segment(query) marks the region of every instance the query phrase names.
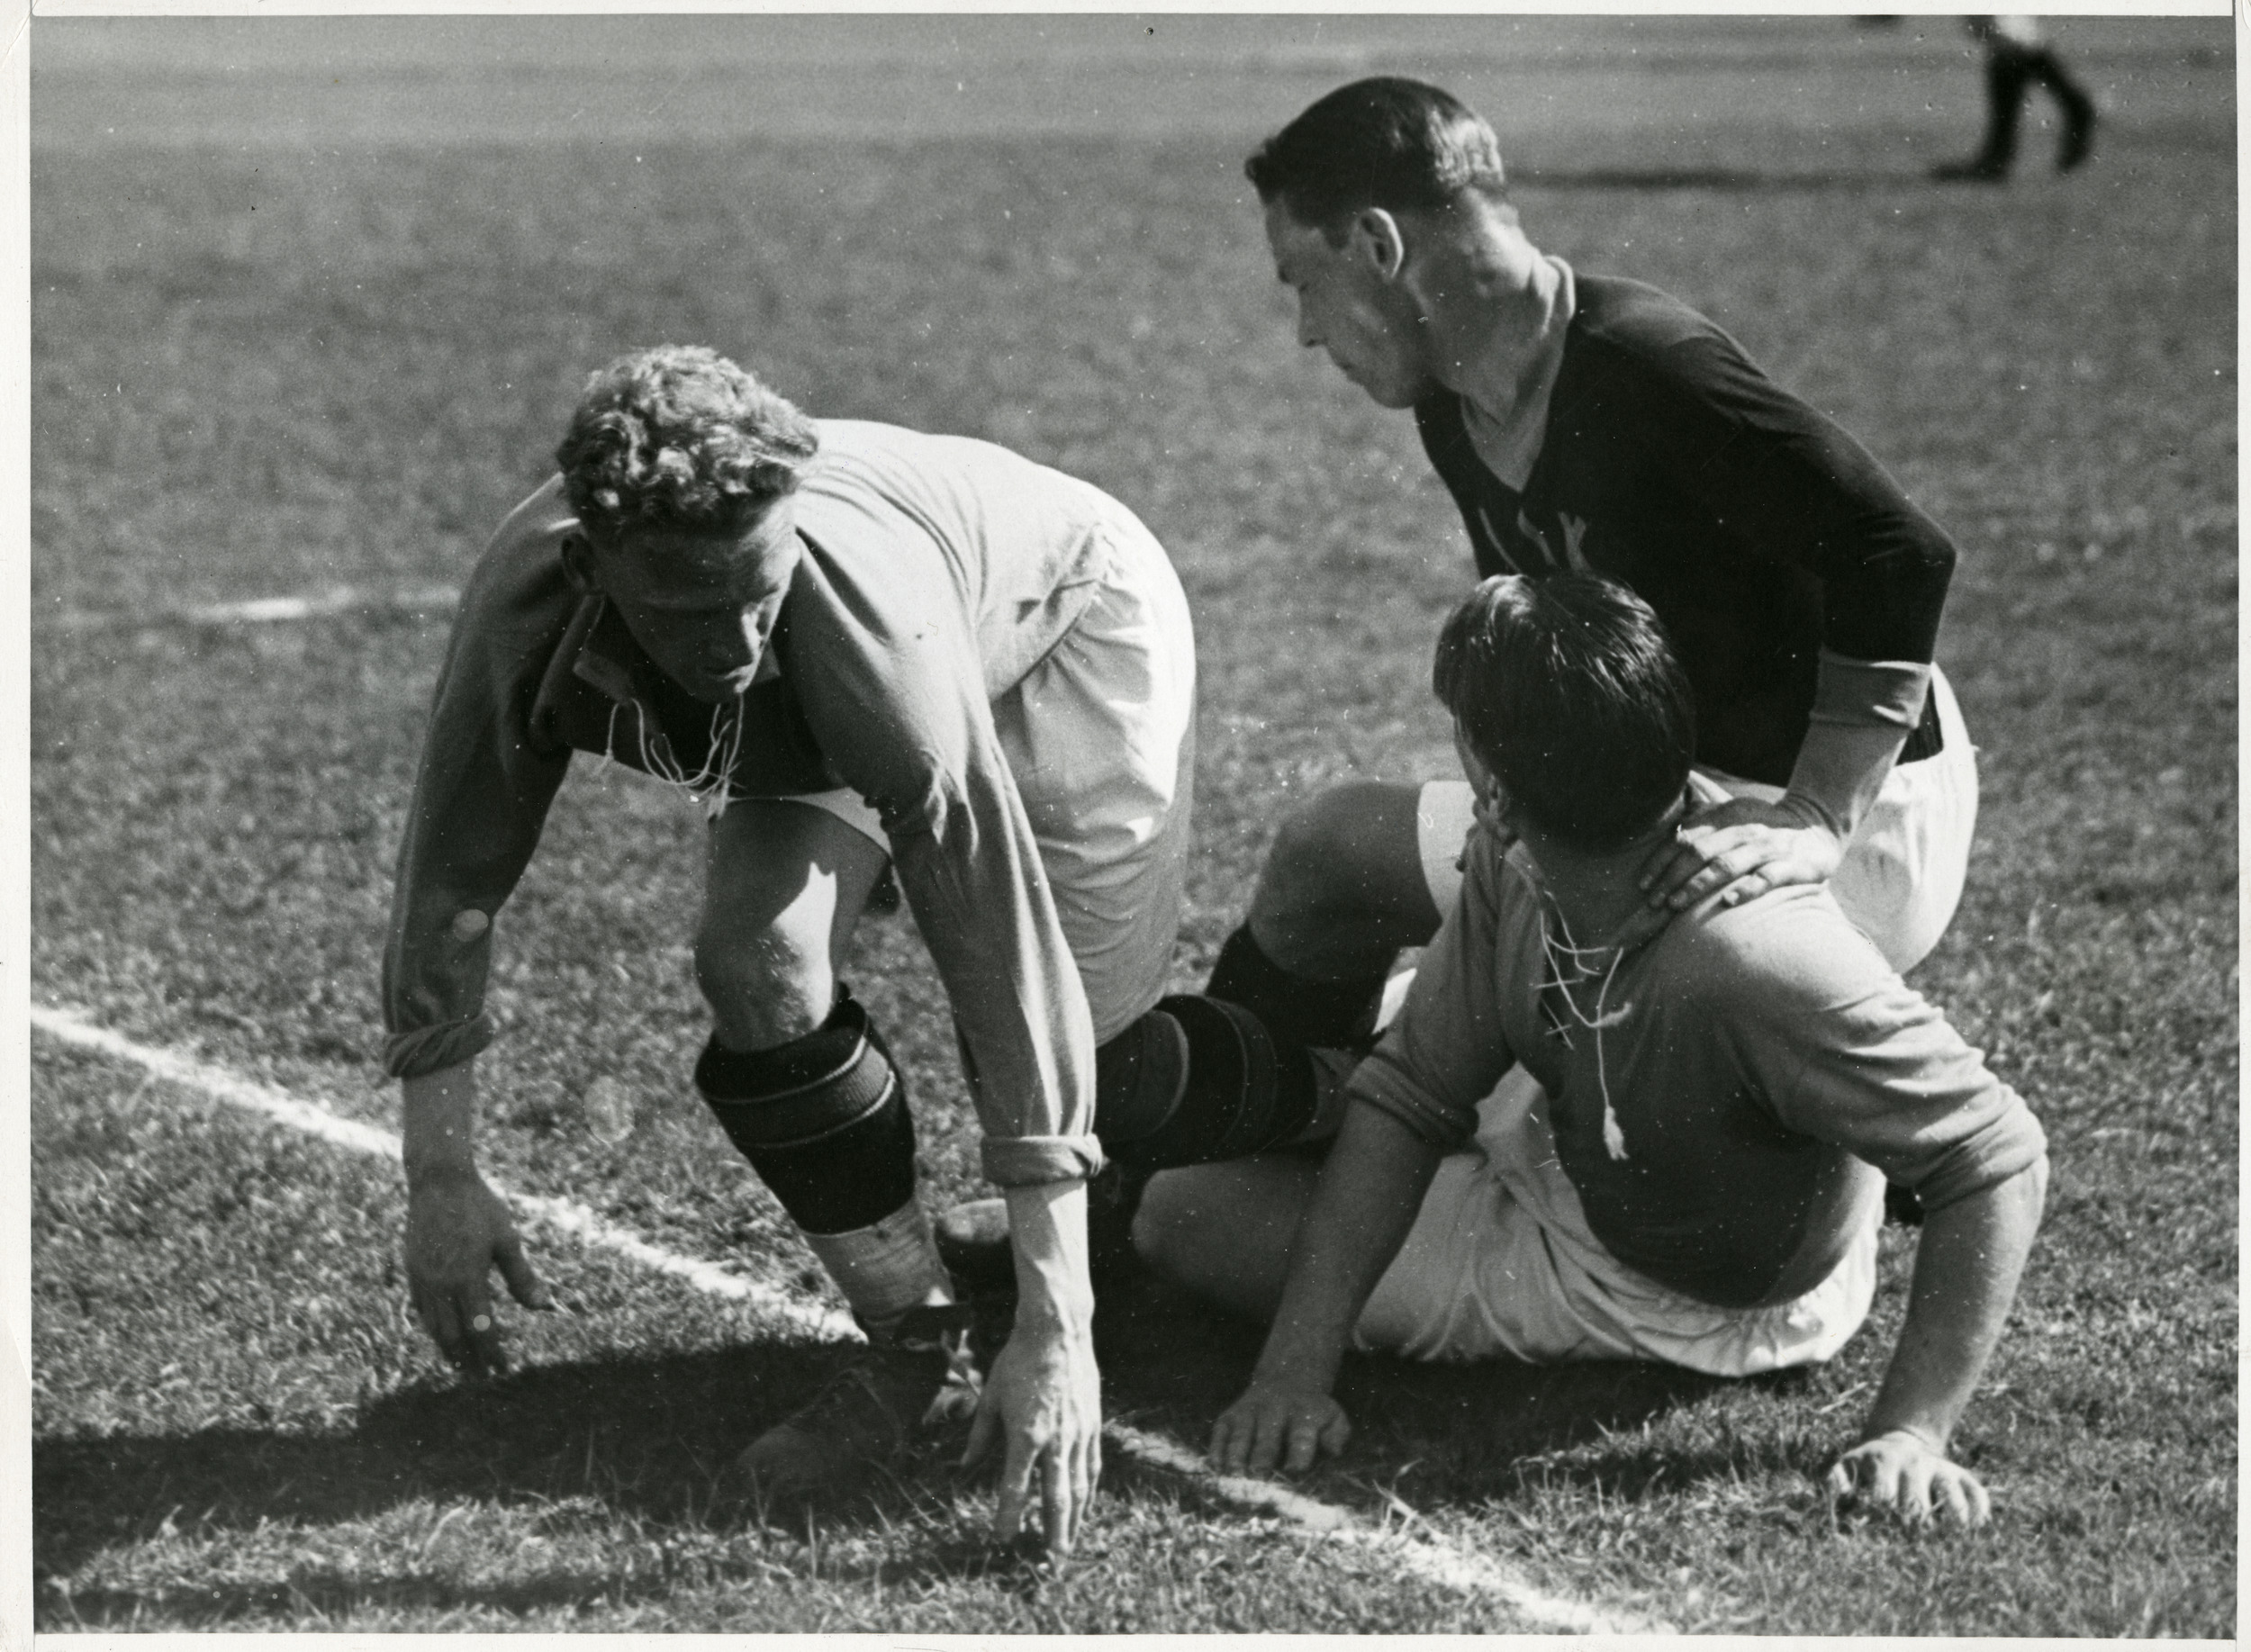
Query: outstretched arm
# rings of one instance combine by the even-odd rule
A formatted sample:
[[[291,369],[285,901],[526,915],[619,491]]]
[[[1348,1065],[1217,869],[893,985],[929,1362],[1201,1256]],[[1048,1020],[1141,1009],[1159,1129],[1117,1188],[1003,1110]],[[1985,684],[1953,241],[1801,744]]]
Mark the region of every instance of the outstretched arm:
[[[516,1301],[536,1310],[552,1306],[552,1298],[525,1255],[511,1213],[478,1172],[475,1150],[476,1107],[475,1059],[403,1081],[403,1154],[409,1199],[405,1253],[411,1298],[418,1316],[447,1360],[473,1376],[503,1373],[509,1366],[504,1344],[496,1326],[489,1278],[496,1267]]]
[[[1966,1528],[1984,1523],[1990,1501],[1976,1476],[1947,1458],[1950,1436],[2002,1332],[2041,1214],[2048,1174],[2044,1154],[2011,1178],[1930,1214],[1922,1226],[1905,1323],[1881,1389],[1858,1442],[1831,1468],[1830,1490],[1890,1507],[1916,1522],[1941,1508]]]
[[[475,1057],[493,1034],[483,1006],[495,919],[529,862],[570,757],[533,739],[530,719],[543,673],[564,640],[578,602],[552,553],[555,521],[568,515],[551,485],[514,512],[476,568],[456,619],[423,746],[398,865],[382,974],[388,1072],[402,1080],[404,1156],[409,1198],[405,1258],[416,1313],[448,1360],[474,1375],[506,1369],[506,1351],[494,1325],[489,1279],[496,1266],[520,1303],[543,1308],[551,1301],[526,1259],[509,1210],[477,1173],[474,1144],[477,1102]]]
[[[1080,1181],[1008,1188],[1007,1197],[1018,1286],[1018,1304],[1010,1340],[995,1360],[963,1461],[972,1467],[999,1444],[1003,1453],[996,1512],[996,1536],[1004,1542],[1017,1539],[1036,1493],[1046,1549],[1057,1557],[1070,1551],[1090,1505],[1100,1471],[1100,1392],[1091,1332],[1094,1300],[1088,1281],[1085,1186]]]
[[[1331,1391],[1359,1313],[1406,1237],[1442,1153],[1388,1112],[1357,1101],[1351,1106],[1296,1237],[1279,1308],[1248,1389],[1215,1423],[1209,1456],[1222,1471],[1267,1473],[1279,1465],[1295,1472],[1309,1468],[1319,1456],[1340,1451],[1349,1437],[1350,1424]]]

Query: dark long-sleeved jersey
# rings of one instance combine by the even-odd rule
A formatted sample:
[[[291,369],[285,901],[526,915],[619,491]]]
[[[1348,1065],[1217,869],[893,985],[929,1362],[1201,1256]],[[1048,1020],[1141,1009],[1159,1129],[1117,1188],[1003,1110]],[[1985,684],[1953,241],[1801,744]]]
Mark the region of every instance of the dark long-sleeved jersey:
[[[1494,476],[1473,447],[1459,393],[1438,392],[1415,409],[1424,447],[1462,512],[1481,575],[1588,570],[1624,582],[1652,606],[1674,640],[1697,698],[1699,762],[1750,780],[1786,785],[1812,711],[1820,650],[1867,661],[1930,663],[1955,554],[1948,537],[1840,427],[1771,382],[1722,329],[1677,300],[1642,283],[1580,275],[1538,456],[1520,493]],[[1912,762],[1939,749],[1935,708],[1928,704],[1899,761]]]

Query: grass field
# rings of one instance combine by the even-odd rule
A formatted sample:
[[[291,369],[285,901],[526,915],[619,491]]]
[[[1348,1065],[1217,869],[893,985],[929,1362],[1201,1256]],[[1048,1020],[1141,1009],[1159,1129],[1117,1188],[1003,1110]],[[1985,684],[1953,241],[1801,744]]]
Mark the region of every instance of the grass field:
[[[1957,1443],[1995,1493],[1995,1526],[1964,1540],[1831,1511],[1814,1487],[1867,1403],[1898,1323],[1912,1241],[1892,1231],[1873,1324],[1823,1370],[1727,1386],[1636,1368],[1348,1368],[1352,1449],[1297,1487],[1388,1537],[1347,1545],[1118,1449],[1082,1554],[1059,1575],[981,1541],[990,1499],[934,1451],[830,1521],[773,1531],[713,1503],[716,1469],[844,1355],[793,1322],[533,1229],[568,1313],[511,1317],[523,1369],[474,1389],[446,1376],[405,1310],[397,1171],[44,1035],[33,1041],[34,1557],[41,1629],[1496,1631],[1542,1626],[1506,1591],[1436,1581],[1409,1554],[1489,1560],[1547,1596],[1695,1631],[2234,1635],[2236,1626],[2237,1245],[2236,187],[2232,37],[2226,19],[2065,24],[2064,45],[2112,104],[2093,168],[2053,179],[2035,122],[2024,177],[2008,190],[1939,190],[1921,172],[1974,141],[1975,74],[1951,24],[1541,22],[1161,22],[1162,53],[1103,26],[897,38],[743,20],[529,33],[486,22],[456,36],[44,20],[33,27],[33,1000],[391,1128],[396,1102],[376,1070],[375,961],[416,749],[447,627],[442,602],[369,602],[278,624],[196,619],[196,604],[457,586],[499,517],[535,484],[583,374],[620,348],[667,339],[723,347],[811,409],[992,437],[1116,492],[1169,544],[1197,610],[1203,674],[1198,840],[1178,975],[1199,980],[1284,808],[1339,777],[1444,772],[1447,731],[1426,691],[1428,646],[1469,572],[1459,526],[1413,435],[1295,344],[1238,167],[1249,144],[1337,78],[1397,67],[1448,78],[1498,118],[1533,238],[1580,266],[1652,279],[1716,315],[1772,370],[1864,437],[1961,546],[1941,654],[1982,749],[1981,835],[1962,912],[1918,979],[2042,1115],[2056,1161],[2048,1219],[2011,1328]],[[500,931],[484,1155],[495,1176],[812,1303],[813,1264],[686,1088],[703,1024],[686,960],[701,828],[673,796],[583,765]],[[1196,1447],[1255,1354],[1256,1334],[1147,1292],[1104,1305],[1106,1405],[1142,1433]],[[983,1192],[940,992],[909,925],[871,924],[850,974],[909,1069],[933,1196]],[[582,1099],[602,1079],[634,1100],[629,1139],[589,1130]]]

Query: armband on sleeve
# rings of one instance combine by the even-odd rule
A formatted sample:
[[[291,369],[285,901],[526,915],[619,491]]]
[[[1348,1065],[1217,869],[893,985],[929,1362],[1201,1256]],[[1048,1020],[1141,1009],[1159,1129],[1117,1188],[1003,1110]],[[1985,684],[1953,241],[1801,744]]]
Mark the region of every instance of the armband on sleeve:
[[[1824,648],[1820,654],[1815,697],[1805,735],[1783,802],[1816,814],[1841,839],[1849,841],[1890,772],[1901,748],[1920,722],[1933,667],[1918,662],[1858,660]]]
[[[1934,668],[1929,664],[1908,661],[1875,661],[1856,659],[1823,647],[1820,654],[1811,721],[1815,724],[1895,727],[1904,733],[1912,731],[1920,722]]]

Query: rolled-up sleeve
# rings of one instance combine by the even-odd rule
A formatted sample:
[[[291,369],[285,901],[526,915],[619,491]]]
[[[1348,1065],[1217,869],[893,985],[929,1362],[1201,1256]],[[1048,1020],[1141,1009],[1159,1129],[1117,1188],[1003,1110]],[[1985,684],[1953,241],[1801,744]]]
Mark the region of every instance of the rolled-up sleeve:
[[[878,811],[891,845],[903,892],[949,997],[983,1134],[982,1168],[997,1185],[1013,1187],[1084,1178],[1104,1161],[1093,1130],[1093,1038],[1090,1015],[1024,807],[995,733],[972,628],[953,588],[932,568],[899,567],[878,591],[815,550],[795,584],[782,654],[815,736],[837,774]]]
[[[1502,1030],[1498,955],[1500,880],[1509,877],[1498,843],[1481,827],[1471,839],[1461,894],[1418,963],[1416,977],[1399,1016],[1350,1081],[1349,1096],[1390,1115],[1424,1142],[1450,1152],[1463,1146],[1476,1132],[1478,1103],[1516,1061]]]

